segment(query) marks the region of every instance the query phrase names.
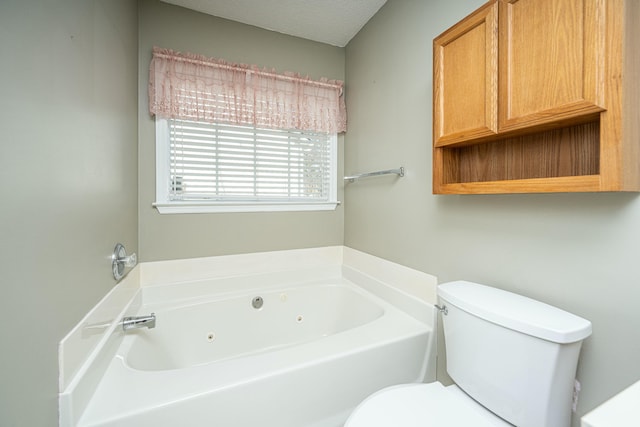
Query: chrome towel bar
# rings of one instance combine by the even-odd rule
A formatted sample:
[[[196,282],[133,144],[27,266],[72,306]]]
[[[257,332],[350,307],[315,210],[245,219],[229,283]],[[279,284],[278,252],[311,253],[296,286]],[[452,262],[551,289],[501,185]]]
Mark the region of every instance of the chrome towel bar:
[[[399,168],[379,171],[348,176],[344,177],[344,181],[353,182],[358,179],[363,178],[382,175],[395,174],[400,177],[404,177],[404,167]]]

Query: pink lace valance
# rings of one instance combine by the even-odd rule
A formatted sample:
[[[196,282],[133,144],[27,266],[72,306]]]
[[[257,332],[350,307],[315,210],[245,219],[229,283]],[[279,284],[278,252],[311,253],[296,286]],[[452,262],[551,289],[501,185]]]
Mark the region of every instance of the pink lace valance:
[[[324,79],[318,81],[291,73],[279,74],[252,66],[228,63],[222,60],[157,48],[153,48],[153,57],[150,68],[149,93],[150,113],[160,117],[254,126],[264,128],[297,129],[333,133],[346,132],[346,111],[343,93],[343,82]]]

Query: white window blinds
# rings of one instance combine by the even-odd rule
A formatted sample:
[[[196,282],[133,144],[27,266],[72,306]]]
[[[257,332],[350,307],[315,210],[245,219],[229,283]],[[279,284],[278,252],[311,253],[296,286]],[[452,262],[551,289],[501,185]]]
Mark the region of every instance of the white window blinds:
[[[335,202],[335,193],[331,185],[336,175],[334,170],[335,146],[335,135],[319,132],[293,130],[259,129],[252,126],[240,126],[220,123],[216,124],[174,119],[159,119],[160,125],[165,126],[168,146],[168,158],[164,160],[169,168],[165,176],[166,202],[199,202],[235,205],[257,203],[310,204]]]

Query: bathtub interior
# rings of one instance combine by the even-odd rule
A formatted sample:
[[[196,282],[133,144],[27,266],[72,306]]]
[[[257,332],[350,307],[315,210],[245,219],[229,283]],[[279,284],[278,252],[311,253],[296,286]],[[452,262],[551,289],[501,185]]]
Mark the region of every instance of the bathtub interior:
[[[131,331],[123,344],[125,362],[129,367],[139,370],[159,370],[178,369],[270,351],[326,337],[371,322],[384,314],[384,308],[361,290],[343,279],[329,282],[308,283],[302,286],[263,291],[259,289],[248,290],[236,295],[213,296],[195,301],[191,299],[170,307],[152,303],[141,306],[140,314],[155,312],[157,327],[153,329],[140,329]],[[254,307],[254,302],[259,297],[259,307]]]

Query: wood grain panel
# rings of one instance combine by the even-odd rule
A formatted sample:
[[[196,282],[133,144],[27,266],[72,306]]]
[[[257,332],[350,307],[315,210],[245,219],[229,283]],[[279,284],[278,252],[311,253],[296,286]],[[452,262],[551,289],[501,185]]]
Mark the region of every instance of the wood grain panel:
[[[602,68],[605,54],[604,45],[604,14],[602,2],[594,0],[502,0],[500,4],[499,23],[499,132],[553,122],[594,113],[604,110],[603,92],[604,88]]]
[[[595,122],[520,137],[508,138],[494,142],[457,148],[450,148],[445,156],[448,166],[456,172],[447,174],[445,183],[462,183],[559,177],[589,175],[597,175],[599,171],[599,124]],[[450,167],[454,162],[456,167]]]
[[[493,181],[470,183],[454,183],[442,185],[438,194],[494,194],[517,193],[546,193],[569,192],[591,192],[599,190],[599,175],[584,175],[586,176],[569,177],[545,178],[505,181]]]
[[[498,12],[496,1],[488,4],[434,40],[434,118],[434,140],[437,146],[495,134],[497,127],[497,20]]]

